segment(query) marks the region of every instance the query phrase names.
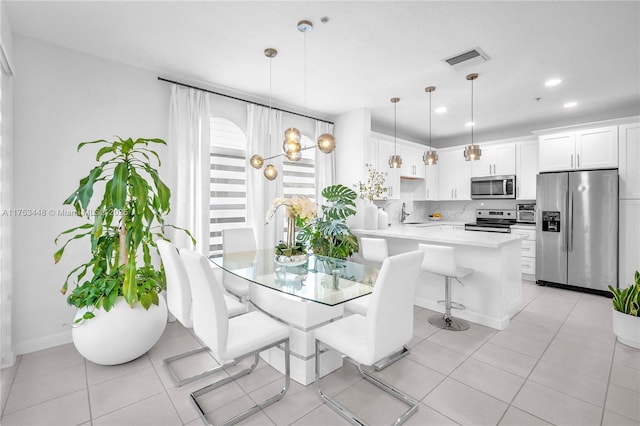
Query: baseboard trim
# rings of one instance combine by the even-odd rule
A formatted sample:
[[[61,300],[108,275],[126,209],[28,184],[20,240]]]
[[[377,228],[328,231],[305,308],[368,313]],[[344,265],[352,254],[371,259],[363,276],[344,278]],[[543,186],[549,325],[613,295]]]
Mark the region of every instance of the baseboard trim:
[[[72,342],[72,335],[70,327],[69,330],[59,333],[38,338],[15,343],[14,348],[15,355],[25,354],[49,348]]]

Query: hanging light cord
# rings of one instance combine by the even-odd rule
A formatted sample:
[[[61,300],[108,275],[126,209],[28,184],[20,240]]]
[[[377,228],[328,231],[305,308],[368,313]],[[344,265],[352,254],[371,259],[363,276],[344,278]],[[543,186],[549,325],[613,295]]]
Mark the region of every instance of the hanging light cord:
[[[271,56],[269,59],[269,101],[268,124],[268,129],[269,151],[271,154],[272,136],[272,121],[271,117],[272,109],[272,62],[273,58]]]
[[[307,108],[306,101],[307,103],[307,30],[302,33],[304,34],[303,57],[303,94],[303,101],[305,113]]]
[[[396,136],[397,124],[397,102],[395,102],[394,105],[394,155],[397,155],[397,140]]]
[[[431,145],[432,137],[432,113],[431,115],[432,107],[432,93],[430,90],[429,95],[429,141],[430,149],[428,150],[432,151],[432,143]]]
[[[471,144],[473,147],[474,141],[474,129],[475,125],[473,112],[474,112],[473,104],[474,102],[474,96],[473,98],[474,92],[473,87],[474,81],[475,80],[471,79]]]

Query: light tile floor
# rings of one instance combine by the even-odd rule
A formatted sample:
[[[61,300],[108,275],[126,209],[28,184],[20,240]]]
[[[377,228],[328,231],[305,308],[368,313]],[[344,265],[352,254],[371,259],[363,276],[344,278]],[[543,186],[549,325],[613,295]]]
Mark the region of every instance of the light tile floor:
[[[611,330],[611,302],[607,298],[535,285],[524,281],[523,290],[524,308],[503,332],[474,324],[465,332],[449,332],[432,327],[426,320],[433,312],[416,307],[414,337],[411,342],[411,354],[380,373],[382,378],[419,400],[421,404],[417,413],[409,419],[408,425],[437,425],[462,424],[485,425],[640,425],[640,352],[616,342]],[[172,383],[162,363],[164,357],[200,346],[192,334],[177,323],[170,323],[160,341],[147,355],[124,365],[105,367],[84,360],[70,344],[20,356],[14,366],[1,371],[1,425],[202,425],[201,421],[189,398],[190,392],[218,378],[214,376],[177,388]],[[329,392],[372,425],[388,424],[406,408],[361,378],[349,363],[322,380]],[[281,401],[247,419],[243,424],[266,425],[339,425],[347,423],[319,401],[313,385],[305,387],[294,382]],[[255,372],[202,398],[202,403],[213,422],[228,418],[282,387],[282,375],[263,363]],[[211,359],[204,355],[200,359],[176,366],[183,373],[209,363]]]

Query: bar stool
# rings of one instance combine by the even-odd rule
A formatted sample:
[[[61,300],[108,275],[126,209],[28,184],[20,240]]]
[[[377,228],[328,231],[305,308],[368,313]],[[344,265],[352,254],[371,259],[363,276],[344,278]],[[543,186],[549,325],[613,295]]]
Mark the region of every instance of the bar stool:
[[[429,318],[429,322],[435,326],[446,330],[461,331],[469,328],[469,323],[461,319],[451,316],[451,308],[462,309],[466,308],[462,305],[451,301],[451,278],[455,278],[459,283],[459,279],[467,276],[474,271],[471,269],[457,266],[454,247],[425,244],[419,244],[419,249],[425,252],[421,267],[424,271],[445,277],[445,310],[444,315],[434,315]]]

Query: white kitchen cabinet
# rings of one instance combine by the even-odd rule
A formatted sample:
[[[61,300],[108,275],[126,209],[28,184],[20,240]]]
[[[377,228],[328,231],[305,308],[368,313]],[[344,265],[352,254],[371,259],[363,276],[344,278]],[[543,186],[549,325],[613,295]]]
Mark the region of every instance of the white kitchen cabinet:
[[[632,123],[634,124],[622,125],[619,128],[619,180],[620,184],[619,189],[620,199],[640,199],[640,123]]]
[[[538,143],[535,139],[531,141],[521,142],[516,143],[516,198],[520,200],[536,200],[536,178],[539,166],[538,161]]]
[[[516,148],[514,143],[508,143],[510,144],[481,145],[482,154],[479,160],[471,161],[471,176],[476,177],[510,175],[516,174]]]
[[[523,236],[521,252],[521,263],[523,279],[535,281],[536,261],[536,231],[534,226],[518,225],[513,225],[510,230],[514,234]]]
[[[618,126],[604,127],[539,136],[539,163],[541,172],[548,171],[595,169],[618,167]]]
[[[634,282],[634,272],[640,270],[640,219],[640,199],[634,200],[620,200],[619,209],[619,273],[618,282],[620,288],[627,287]]]
[[[379,135],[373,134],[371,138],[370,162],[376,170],[387,173],[385,181],[387,188],[387,193],[385,194],[385,198],[390,199],[399,199],[400,195],[400,173],[399,169],[393,169],[389,167],[388,162],[389,156],[393,154],[394,150],[393,141],[390,141]]]
[[[438,195],[440,200],[471,200],[470,188],[471,166],[464,158],[461,149],[454,149],[456,150],[446,151],[440,150],[438,153],[439,157],[438,164]]]
[[[433,165],[425,165],[425,200],[438,200],[438,189],[439,167],[439,163]]]
[[[401,156],[402,160],[401,171],[401,177],[412,179],[425,179],[425,173],[424,164],[422,157],[424,149],[419,146],[410,145],[406,144],[398,144],[398,152]]]

